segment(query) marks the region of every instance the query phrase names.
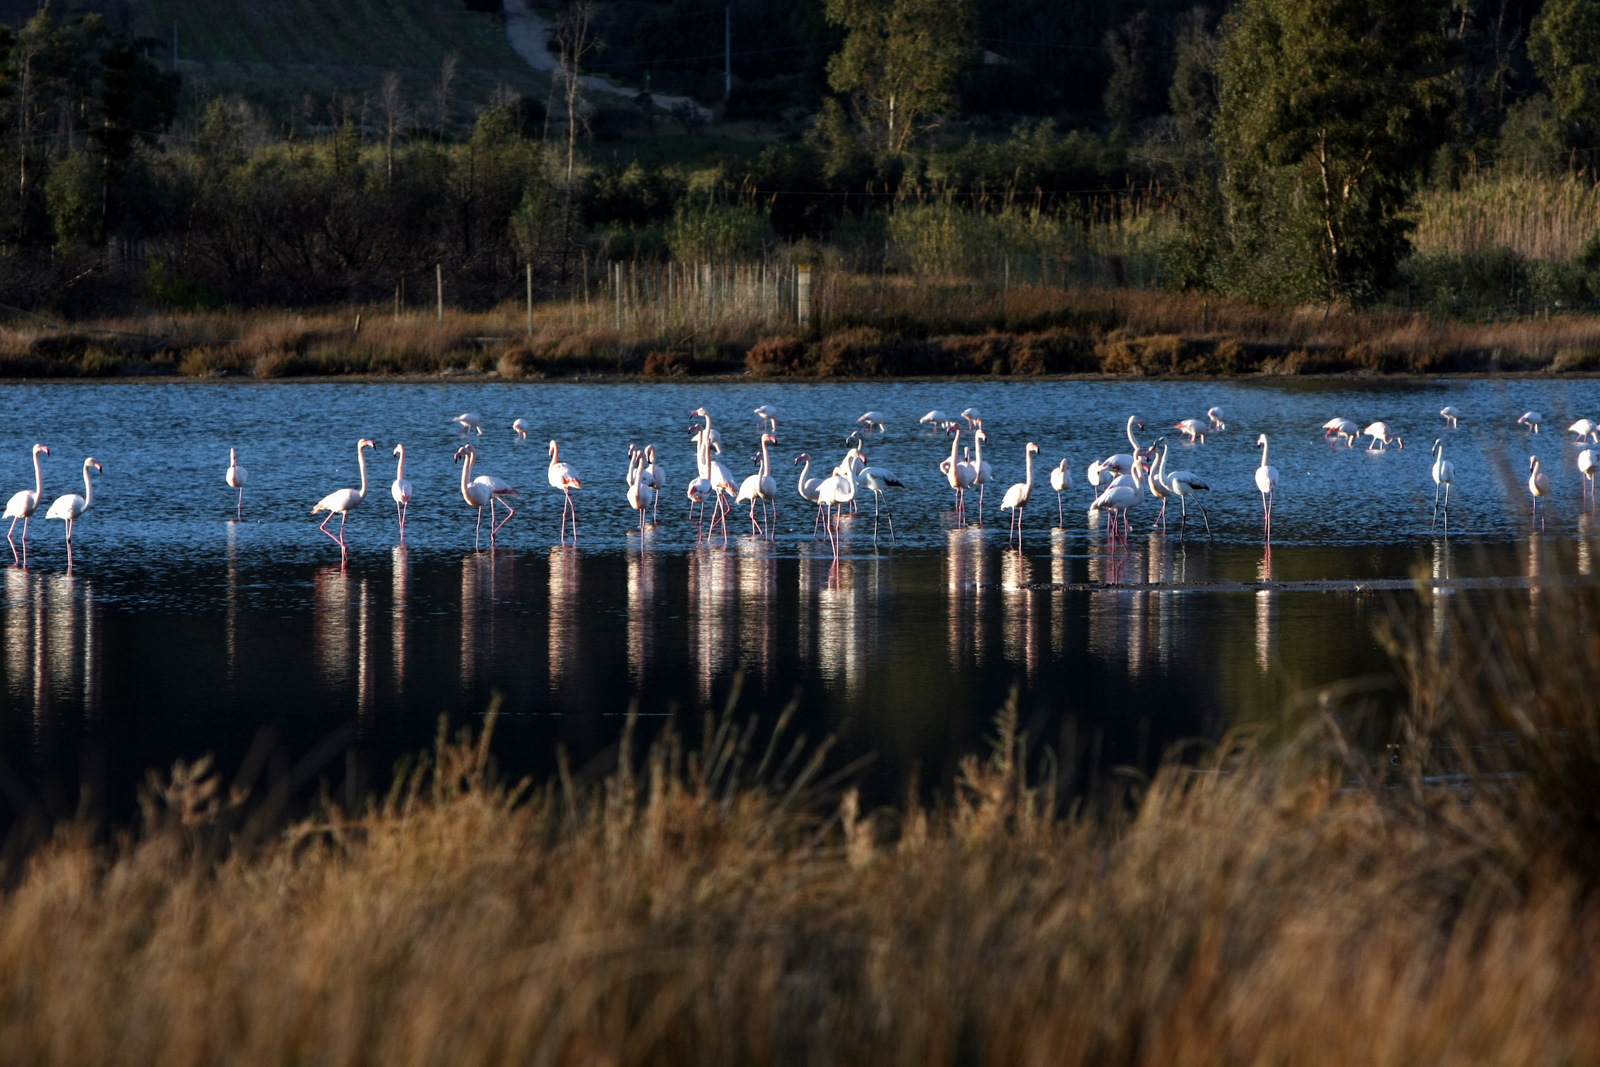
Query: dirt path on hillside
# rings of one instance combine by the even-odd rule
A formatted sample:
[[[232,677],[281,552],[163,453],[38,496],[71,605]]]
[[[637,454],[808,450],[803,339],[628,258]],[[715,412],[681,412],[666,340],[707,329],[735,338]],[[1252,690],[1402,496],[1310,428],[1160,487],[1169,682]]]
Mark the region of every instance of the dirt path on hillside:
[[[526,0],[504,0],[504,14],[509,44],[534,70],[559,76],[558,57],[547,47],[554,30],[547,20],[532,11]],[[579,75],[579,85],[586,90],[606,93],[631,99],[636,92],[594,75]],[[688,97],[668,94],[651,94],[656,107],[668,112],[683,103],[696,109],[707,122],[712,118],[712,112]]]

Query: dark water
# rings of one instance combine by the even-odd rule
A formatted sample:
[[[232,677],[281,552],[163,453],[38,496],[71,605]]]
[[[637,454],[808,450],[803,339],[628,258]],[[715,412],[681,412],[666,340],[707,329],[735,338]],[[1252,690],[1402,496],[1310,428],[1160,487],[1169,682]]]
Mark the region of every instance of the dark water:
[[[37,795],[70,809],[85,784],[124,813],[146,768],[214,752],[222,768],[238,767],[264,726],[290,761],[348,722],[357,740],[334,776],[350,768],[381,786],[395,757],[427,746],[441,714],[470,724],[498,691],[506,711],[496,748],[508,770],[545,773],[561,743],[580,767],[614,745],[631,698],[655,724],[674,711],[692,733],[704,710],[722,707],[742,667],[741,710],[771,717],[798,693],[795,732],[839,737],[838,762],[872,753],[868,787],[889,797],[913,780],[941,789],[961,755],[981,746],[996,707],[1015,682],[1029,733],[1081,774],[1121,764],[1149,767],[1169,744],[1253,722],[1275,730],[1292,723],[1296,692],[1358,677],[1380,703],[1397,699],[1371,622],[1411,598],[1393,579],[1590,572],[1591,517],[1583,513],[1567,423],[1600,411],[1597,383],[1461,381],[1365,388],[1336,384],[906,383],[835,385],[376,385],[150,384],[5,387],[0,472],[4,496],[31,483],[28,446],[46,442],[45,500],[80,489],[83,456],[103,462],[68,574],[59,523],[35,520],[28,566],[4,574],[0,784],[11,807]],[[1223,405],[1231,429],[1194,448],[1173,439],[1173,461],[1209,480],[1212,536],[1150,531],[1156,504],[1138,508],[1129,551],[1113,554],[1089,514],[1082,469],[1091,459],[1127,449],[1123,420],[1136,412],[1151,429]],[[758,434],[750,410],[763,401],[780,409],[780,535],[770,543],[741,535],[698,541],[682,493],[693,469],[687,411],[703,404],[713,412],[735,477],[748,473]],[[868,455],[908,484],[892,498],[897,537],[873,539],[871,503],[846,523],[840,562],[811,533],[813,510],[794,494],[791,458],[802,449],[836,462],[853,418],[870,407],[891,416],[889,432],[868,437]],[[924,410],[982,409],[996,478],[985,527],[955,528],[938,464],[950,442],[915,426]],[[460,498],[451,454],[463,438],[448,418],[467,409],[484,416],[480,467],[513,482],[525,496],[495,551],[473,551],[474,512]],[[310,503],[358,480],[353,443],[362,435],[384,446],[369,465],[373,494],[349,522],[349,558],[317,531]],[[656,443],[669,478],[657,525],[641,536],[622,493],[627,443]],[[582,474],[579,547],[555,547],[559,497],[545,484],[545,443],[553,435]],[[1023,553],[1007,551],[997,498],[1020,476],[1026,440],[1043,449]],[[1384,455],[1328,446],[1318,427],[1333,415],[1390,421],[1410,446]],[[1259,432],[1268,433],[1281,480],[1272,547],[1263,546],[1252,475]],[[1448,537],[1433,532],[1429,442],[1442,434],[1457,474]],[[404,441],[416,494],[404,549],[387,493],[393,442]],[[1557,488],[1546,531],[1530,536],[1525,481],[1528,454],[1540,454]],[[241,523],[221,474],[231,445],[251,472]],[[1060,529],[1044,469],[1065,455],[1074,476]],[[1530,407],[1546,413],[1546,432],[1528,436],[1513,420]],[[1460,430],[1445,431],[1436,410],[1451,402],[1466,413]],[[519,415],[534,424],[536,440],[516,441],[508,426]]]

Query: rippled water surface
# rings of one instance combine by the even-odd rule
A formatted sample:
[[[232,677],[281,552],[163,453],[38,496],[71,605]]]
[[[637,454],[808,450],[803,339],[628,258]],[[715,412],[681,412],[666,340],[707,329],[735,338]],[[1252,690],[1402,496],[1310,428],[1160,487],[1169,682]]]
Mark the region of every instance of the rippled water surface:
[[[441,713],[466,724],[499,692],[507,714],[496,751],[510,770],[547,771],[561,742],[580,766],[612,746],[631,697],[653,721],[674,710],[689,725],[724,702],[742,666],[742,710],[772,717],[798,693],[797,731],[838,735],[840,756],[874,755],[868,781],[886,797],[915,779],[937,789],[988,731],[994,709],[1015,681],[1029,731],[1086,772],[1120,763],[1149,765],[1168,744],[1245,722],[1282,723],[1293,692],[1346,678],[1367,678],[1378,699],[1393,699],[1371,621],[1400,603],[1414,569],[1442,578],[1590,571],[1590,529],[1566,424],[1600,412],[1600,383],[1472,380],[1404,383],[361,384],[139,384],[6,386],[0,437],[0,493],[31,486],[28,447],[46,442],[45,499],[80,491],[84,456],[104,464],[68,570],[60,523],[35,519],[27,565],[4,573],[2,771],[11,807],[32,791],[63,804],[83,783],[124,802],[146,768],[213,751],[223,767],[238,766],[265,726],[288,760],[349,723],[357,739],[344,764],[379,785],[395,757],[427,746]],[[1127,551],[1111,552],[1088,508],[1087,463],[1129,447],[1122,428],[1130,413],[1144,421],[1141,443],[1214,404],[1224,407],[1230,429],[1192,447],[1172,432],[1170,464],[1203,477],[1211,528],[1151,530],[1156,504],[1141,505]],[[773,468],[782,489],[777,538],[757,541],[736,512],[727,538],[699,539],[683,493],[693,469],[689,410],[710,408],[736,479],[753,470],[759,402],[780,410]],[[903,479],[874,543],[871,496],[845,524],[840,562],[812,534],[814,510],[793,492],[799,451],[836,463],[856,415],[871,408],[889,416],[888,432],[867,436],[867,455]],[[939,464],[951,441],[915,423],[927,409],[971,406],[984,414],[995,481],[985,495],[985,525],[956,526]],[[449,418],[465,410],[483,415],[479,466],[523,491],[496,550],[473,551],[475,513],[461,498],[452,454],[464,438]],[[359,484],[354,442],[368,435],[382,447],[368,458],[371,496],[348,522],[349,558],[318,531],[309,506],[331,490]],[[628,443],[655,443],[669,479],[658,522],[641,536],[622,487]],[[560,499],[544,478],[550,437],[581,473],[578,548],[556,545]],[[1023,552],[1008,551],[999,496],[1022,475],[1026,441],[1041,447]],[[1328,444],[1319,426],[1334,415],[1390,422],[1408,446],[1380,454]],[[1447,535],[1433,530],[1429,444],[1440,435],[1457,472]],[[1265,432],[1280,482],[1271,550],[1264,547],[1253,474]],[[1556,490],[1545,531],[1531,535],[1525,484],[1529,454],[1541,456]],[[387,489],[401,440],[416,493],[403,549]],[[221,475],[231,446],[251,473],[241,522]],[[1074,477],[1058,512],[1045,472],[1064,456]],[[1536,437],[1513,423],[1528,408],[1547,417]],[[1461,428],[1448,431],[1436,412],[1448,402],[1463,410]],[[524,443],[508,427],[519,415],[535,428]]]

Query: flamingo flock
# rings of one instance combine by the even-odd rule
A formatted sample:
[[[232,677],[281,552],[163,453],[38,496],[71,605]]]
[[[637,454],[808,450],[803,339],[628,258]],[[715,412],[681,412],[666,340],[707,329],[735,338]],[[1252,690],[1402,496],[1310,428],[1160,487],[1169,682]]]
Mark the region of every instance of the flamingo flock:
[[[1151,525],[1165,531],[1172,498],[1178,501],[1180,538],[1186,536],[1188,504],[1197,504],[1207,538],[1213,534],[1203,496],[1213,492],[1213,481],[1176,463],[1167,437],[1141,440],[1146,424],[1134,413],[1121,422],[1127,449],[1090,462],[1084,472],[1093,495],[1089,513],[1103,520],[1112,551],[1128,546],[1134,512],[1148,499],[1161,505]],[[780,444],[777,409],[765,403],[753,409],[760,431],[753,472],[736,481],[725,462],[723,439],[704,405],[690,412],[695,471],[685,490],[697,537],[728,536],[727,517],[734,505],[745,505],[752,538],[776,539],[780,490],[773,469],[773,450]],[[826,538],[837,558],[845,514],[857,512],[862,494],[873,495],[873,543],[885,518],[891,543],[897,539],[890,491],[908,486],[895,472],[868,459],[867,436],[885,435],[891,417],[875,409],[858,416],[844,456],[832,467],[804,451],[794,457],[796,494],[815,509],[812,538]],[[968,525],[968,489],[978,488],[976,523],[983,525],[985,487],[995,476],[983,413],[970,406],[953,416],[937,408],[916,420],[934,437],[949,436],[949,451],[936,468],[952,492],[951,525]],[[484,435],[483,418],[467,411],[449,420],[468,438],[455,449],[462,501],[475,512],[474,547],[482,547],[484,508],[488,509],[491,548],[516,514],[522,493],[508,481],[480,469],[476,439]],[[658,524],[667,478],[654,445],[628,445],[624,495],[640,532]],[[318,529],[347,553],[346,525],[368,496],[367,450],[378,447],[372,437],[355,441],[361,484],[328,493],[311,508],[311,514],[326,513]],[[25,563],[30,522],[44,499],[43,459],[52,453],[43,443],[32,447],[33,487],[13,493],[3,511],[15,560]],[[576,494],[584,487],[576,466],[563,458],[558,440],[549,439],[548,485],[562,497],[558,534],[562,544],[578,544]],[[1339,415],[1321,424],[1323,438],[1349,449],[1364,436],[1373,455],[1405,449],[1402,435],[1385,419],[1362,425]],[[1033,498],[1039,444],[1028,440],[1021,451],[1023,479],[1009,486],[999,508],[1009,514],[1008,543],[1022,549],[1026,513]],[[1583,417],[1569,425],[1586,506],[1594,500],[1596,475],[1600,470],[1600,421]],[[1260,456],[1252,476],[1260,501],[1263,540],[1271,544],[1280,477],[1266,433],[1254,440]],[[105,469],[91,456],[82,463],[83,492],[56,497],[45,517],[63,521],[69,559],[75,526],[94,503],[92,475]],[[1431,443],[1429,473],[1435,488],[1432,528],[1448,523],[1457,470],[1442,435]],[[1529,456],[1527,483],[1533,526],[1544,530],[1555,485],[1539,456]],[[1188,448],[1197,450],[1228,429],[1220,407],[1210,407],[1203,418],[1183,418],[1170,425]],[[395,444],[396,472],[390,487],[402,544],[416,490],[406,475],[406,445]],[[1065,526],[1065,495],[1073,486],[1070,460],[1064,456],[1044,469],[1057,499],[1057,524]],[[251,476],[232,447],[222,480],[235,494],[235,518],[243,519],[243,492]],[[1546,416],[1530,409],[1511,424],[1539,434]],[[1457,429],[1465,415],[1453,404],[1438,412],[1448,431]],[[517,441],[526,441],[534,425],[520,417],[510,424]]]

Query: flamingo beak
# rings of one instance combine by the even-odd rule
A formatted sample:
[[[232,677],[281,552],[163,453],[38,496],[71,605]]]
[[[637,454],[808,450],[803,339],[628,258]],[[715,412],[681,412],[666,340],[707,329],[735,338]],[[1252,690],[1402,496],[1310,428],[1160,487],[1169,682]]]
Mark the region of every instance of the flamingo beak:
[[[41,452],[44,454],[50,454],[49,448],[45,446],[41,446]]]

